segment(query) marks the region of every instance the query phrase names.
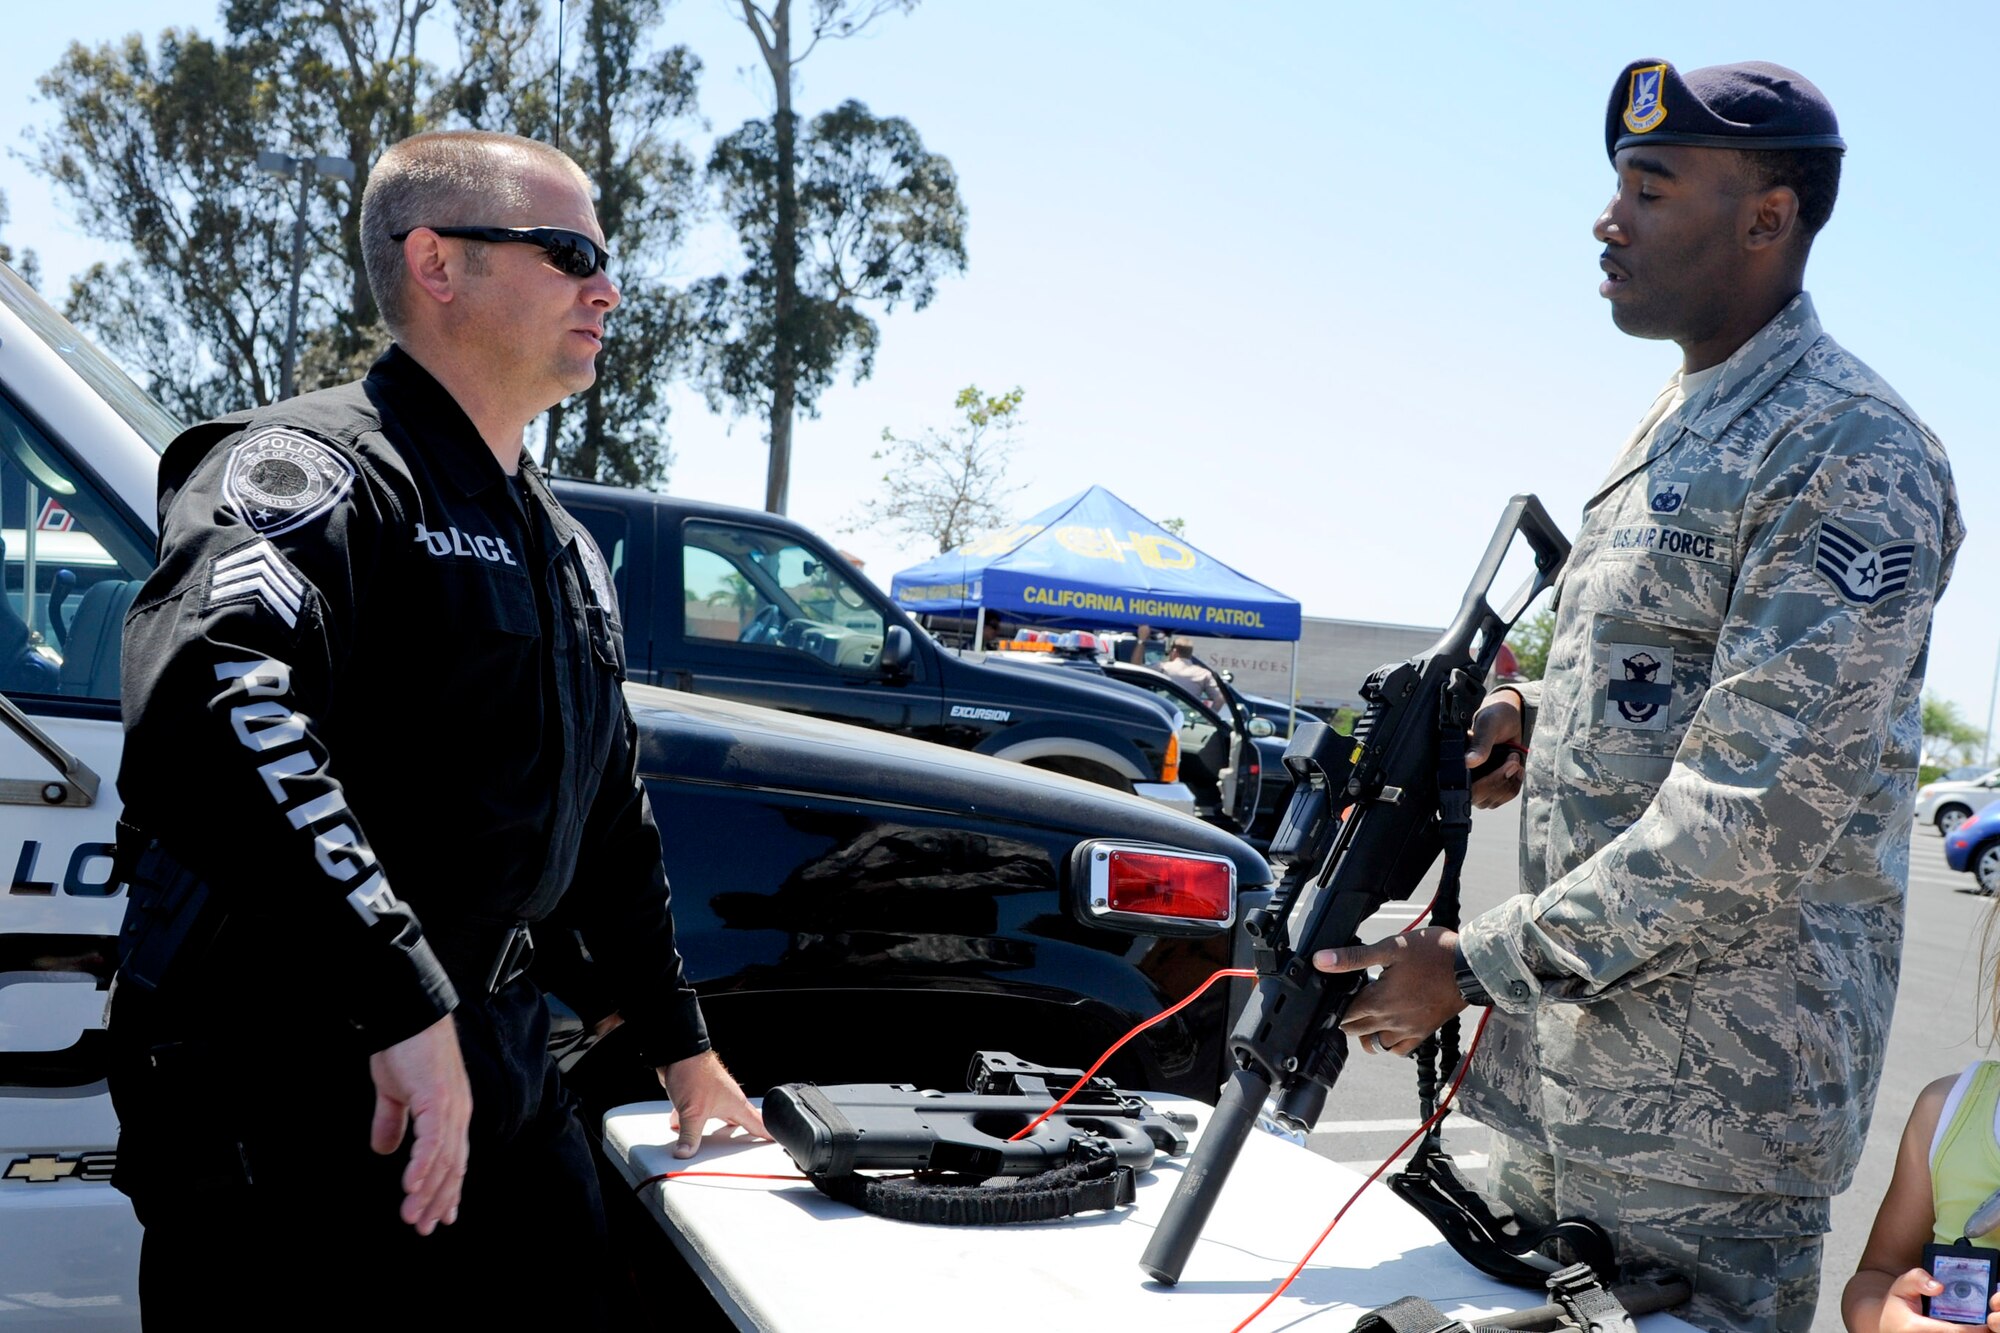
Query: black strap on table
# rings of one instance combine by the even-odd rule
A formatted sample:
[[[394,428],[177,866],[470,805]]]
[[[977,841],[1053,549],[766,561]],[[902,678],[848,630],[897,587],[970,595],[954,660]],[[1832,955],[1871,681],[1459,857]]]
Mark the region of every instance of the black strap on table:
[[[1051,1221],[1088,1211],[1109,1209],[1133,1202],[1136,1194],[1135,1171],[1118,1164],[1108,1145],[1087,1136],[1080,1136],[1074,1149],[1075,1160],[1030,1177],[990,1179],[984,1176],[942,1172],[890,1177],[818,1174],[807,1177],[826,1196],[869,1213],[901,1221],[966,1226]]]
[[[1468,1325],[1444,1315],[1435,1306],[1419,1297],[1408,1296],[1364,1314],[1354,1326],[1354,1333],[1469,1333]]]
[[[1687,1301],[1692,1288],[1687,1279],[1675,1273],[1656,1272],[1612,1288],[1586,1265],[1576,1264],[1548,1275],[1545,1284],[1552,1300],[1545,1305],[1478,1318],[1469,1322],[1451,1319],[1421,1297],[1406,1297],[1363,1315],[1355,1326],[1355,1333],[1501,1333],[1505,1331],[1560,1330],[1564,1333],[1636,1333],[1634,1316],[1669,1308]]]

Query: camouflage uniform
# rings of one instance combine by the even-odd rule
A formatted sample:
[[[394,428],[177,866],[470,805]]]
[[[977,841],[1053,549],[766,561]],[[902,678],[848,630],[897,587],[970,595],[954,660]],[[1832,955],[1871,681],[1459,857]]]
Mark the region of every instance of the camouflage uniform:
[[[1713,1193],[1710,1210],[1746,1209],[1750,1224],[1715,1217],[1718,1233],[1799,1237],[1826,1229],[1827,1199],[1850,1182],[1871,1113],[1897,982],[1928,626],[1963,531],[1943,449],[1881,379],[1824,335],[1804,293],[1728,359],[1720,376],[1630,441],[1592,500],[1557,592],[1556,626],[1539,698],[1530,698],[1534,736],[1522,809],[1522,894],[1467,924],[1462,948],[1496,1008],[1461,1097],[1470,1113],[1540,1155],[1636,1177],[1628,1190]]]

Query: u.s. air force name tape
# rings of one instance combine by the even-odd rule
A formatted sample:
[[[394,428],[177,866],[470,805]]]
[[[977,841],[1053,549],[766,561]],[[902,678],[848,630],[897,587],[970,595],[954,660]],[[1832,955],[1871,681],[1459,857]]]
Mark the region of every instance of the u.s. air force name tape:
[[[1664,525],[1646,524],[1625,526],[1614,529],[1607,536],[1604,550],[1611,554],[1639,554],[1673,556],[1707,563],[1726,564],[1730,554],[1728,542],[1712,534]]]

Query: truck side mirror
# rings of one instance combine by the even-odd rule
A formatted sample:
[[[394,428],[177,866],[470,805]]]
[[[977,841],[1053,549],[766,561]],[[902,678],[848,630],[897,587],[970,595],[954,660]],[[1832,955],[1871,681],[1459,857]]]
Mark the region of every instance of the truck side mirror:
[[[878,658],[878,667],[885,675],[899,676],[907,673],[914,656],[914,645],[909,630],[901,625],[890,625],[885,630],[883,642]]]

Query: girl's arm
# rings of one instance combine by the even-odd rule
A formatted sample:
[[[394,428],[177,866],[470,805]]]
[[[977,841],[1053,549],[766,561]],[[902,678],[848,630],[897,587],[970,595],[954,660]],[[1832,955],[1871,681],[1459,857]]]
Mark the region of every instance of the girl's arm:
[[[1892,1177],[1854,1274],[1844,1289],[1841,1308],[1847,1333],[1963,1333],[1964,1326],[1924,1318],[1921,1298],[1942,1289],[1922,1268],[1922,1250],[1933,1236],[1934,1214],[1929,1154],[1943,1105],[1957,1077],[1949,1076],[1931,1083],[1918,1097],[1902,1136]],[[1989,1325],[2000,1333],[2000,1318],[1989,1318]]]

